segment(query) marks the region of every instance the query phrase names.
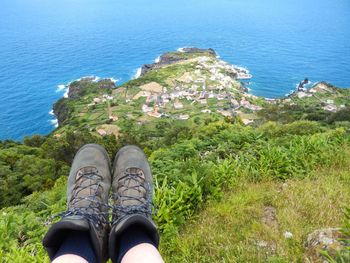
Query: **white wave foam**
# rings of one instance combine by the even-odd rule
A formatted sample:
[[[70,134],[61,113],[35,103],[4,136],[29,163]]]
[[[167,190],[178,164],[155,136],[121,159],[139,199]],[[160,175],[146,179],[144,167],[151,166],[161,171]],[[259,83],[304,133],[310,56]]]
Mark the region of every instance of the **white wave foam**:
[[[142,72],[142,68],[140,68],[142,67],[138,68],[135,75],[134,74],[134,79],[136,79],[140,77]]]
[[[53,110],[52,109],[49,113],[49,115],[55,116],[53,115],[55,115]]]
[[[64,98],[68,98],[69,89],[68,87],[65,91],[65,92],[63,96]]]
[[[158,56],[155,60],[154,62],[157,63],[161,62],[160,61],[160,56]]]
[[[66,85],[62,84],[57,86],[56,93],[63,92],[64,92],[63,96],[64,98],[68,98],[68,96],[69,86],[71,82]],[[52,115],[54,115],[52,110],[51,112],[50,110],[49,114]]]
[[[56,92],[60,92],[64,91],[63,97],[66,98],[68,98],[69,88],[70,84],[74,82],[75,81],[80,81],[86,78],[92,79],[92,82],[97,82],[101,80],[101,77],[91,75],[89,76],[85,76],[69,82],[67,85],[58,85],[57,88]],[[139,68],[137,74],[136,72],[135,78],[137,78],[140,76],[141,72],[141,68]],[[112,78],[108,78],[106,79],[110,79],[112,82],[116,83],[120,80],[118,79]],[[54,111],[50,111],[49,115],[54,115],[53,112]]]
[[[185,52],[184,49],[187,48],[192,48],[188,46],[185,46],[177,49],[178,52],[183,52],[181,53]]]
[[[70,81],[67,85],[69,85],[74,82],[76,81],[80,81],[84,79],[91,79],[92,82],[96,82],[100,80],[102,78],[97,76],[91,75],[87,75],[89,76],[84,76],[80,78]]]
[[[92,82],[98,82],[101,78],[97,76],[92,76],[93,78]]]
[[[296,91],[294,90],[290,90],[290,92],[285,94],[285,97],[287,97],[291,95]]]
[[[305,84],[306,88],[308,88],[312,86],[313,86],[313,82],[311,81],[307,81],[309,82]]]
[[[249,74],[250,73],[248,69],[246,67],[235,65],[233,65],[234,69],[244,72],[244,73]]]
[[[107,78],[110,80],[115,83],[116,83],[120,80],[119,79],[111,78]]]
[[[58,127],[58,120],[56,119],[52,119],[54,120],[50,120],[51,124],[56,128]]]
[[[58,85],[56,91],[57,93],[63,91],[66,87],[66,85],[60,84],[62,85]]]

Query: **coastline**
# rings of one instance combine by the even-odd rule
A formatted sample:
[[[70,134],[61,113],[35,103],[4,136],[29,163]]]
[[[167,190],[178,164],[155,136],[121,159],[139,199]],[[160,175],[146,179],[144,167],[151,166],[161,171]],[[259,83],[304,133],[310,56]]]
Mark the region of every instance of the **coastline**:
[[[63,98],[80,99],[84,91],[84,85],[91,83],[96,85],[95,90],[96,94],[92,101],[84,99],[78,103],[87,105],[87,109],[78,113],[83,120],[91,118],[86,113],[90,107],[98,107],[102,103],[117,105],[123,104],[125,107],[133,103],[140,98],[145,98],[146,102],[141,106],[136,107],[133,111],[140,111],[142,116],[156,118],[172,118],[180,120],[188,120],[194,114],[188,114],[201,105],[201,113],[211,114],[215,113],[229,118],[238,117],[246,125],[254,124],[259,118],[259,112],[271,105],[291,106],[303,104],[308,98],[313,105],[319,100],[323,105],[316,106],[333,113],[346,107],[339,103],[335,104],[332,100],[321,100],[314,94],[319,91],[312,91],[313,87],[318,86],[332,89],[332,85],[325,82],[316,82],[311,88],[302,91],[298,90],[277,98],[271,98],[253,95],[246,81],[253,77],[247,68],[235,65],[218,58],[217,53],[212,49],[203,49],[186,47],[176,52],[167,52],[157,57],[152,64],[146,64],[137,69],[137,76],[120,85],[116,85],[115,80],[108,78],[102,79],[95,76],[82,77],[65,85],[59,85],[60,90],[63,91],[62,86],[66,87]],[[60,114],[69,108],[69,103],[59,100],[58,110],[54,111],[58,125],[71,117]],[[116,123],[120,119],[125,117],[119,113],[114,115],[108,105],[109,123]],[[126,90],[130,90],[133,95],[127,96],[125,91],[125,98],[116,102],[117,94]],[[173,109],[178,110],[183,109],[181,114],[172,114]],[[107,133],[103,128],[99,127],[100,135]],[[112,81],[112,86],[102,83],[107,80]],[[107,87],[107,91],[102,92],[101,87]],[[56,119],[51,122],[57,127]],[[211,100],[218,100],[214,105]],[[74,90],[69,89],[74,85]],[[190,103],[190,107],[185,105]],[[131,114],[127,114],[129,119]],[[169,72],[165,74],[161,72]]]
[[[135,76],[123,84],[126,84],[139,79],[148,73],[154,70],[158,70],[172,65],[181,64],[182,62],[191,61],[192,53],[200,63],[205,63],[211,56],[218,64],[217,68],[209,68],[211,73],[213,76],[209,79],[214,80],[219,77],[224,79],[224,75],[220,73],[220,70],[229,70],[224,74],[227,74],[238,82],[244,91],[245,96],[255,99],[261,99],[267,103],[274,104],[278,102],[283,103],[291,97],[295,96],[300,98],[303,97],[312,97],[313,94],[308,93],[308,89],[303,93],[297,90],[293,90],[284,96],[276,98],[272,98],[257,96],[251,92],[250,85],[244,82],[253,78],[248,69],[243,66],[238,66],[234,64],[231,64],[221,59],[213,49],[201,49],[193,47],[185,47],[177,49],[177,52],[167,52],[157,57],[152,64],[145,64],[138,68]],[[70,84],[78,82],[88,80],[94,83],[98,83],[102,78],[95,76],[86,76],[70,82],[64,85],[59,85],[57,92],[61,92],[64,91],[63,98],[68,98],[70,91]],[[248,102],[232,102],[235,104],[240,104],[245,107],[254,111],[262,109],[260,106],[251,104]],[[157,111],[152,109],[149,115],[152,116],[160,116]],[[50,121],[57,129],[58,125],[57,115],[55,119]],[[309,88],[323,82],[316,82],[313,86],[311,82],[307,84]],[[227,111],[221,110],[220,112],[228,116],[232,116]],[[104,80],[110,80],[116,84],[117,80],[110,78],[103,79]],[[254,122],[248,118],[245,122],[249,123]],[[184,54],[184,56],[176,53]],[[325,108],[328,109],[329,105]],[[114,86],[117,88],[120,86]]]

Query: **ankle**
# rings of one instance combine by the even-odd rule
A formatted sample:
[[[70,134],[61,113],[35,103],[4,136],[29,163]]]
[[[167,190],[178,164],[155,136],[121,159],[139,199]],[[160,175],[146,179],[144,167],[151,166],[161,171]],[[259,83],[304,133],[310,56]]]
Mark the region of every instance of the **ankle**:
[[[54,257],[54,262],[65,262],[61,259],[68,256],[70,256],[69,258],[73,260],[78,259],[75,261],[68,261],[71,262],[85,262],[77,260],[81,258],[90,263],[92,262],[96,262],[96,255],[94,254],[92,244],[89,236],[89,232],[85,231],[75,231],[73,230],[68,233],[61,244],[57,252]]]

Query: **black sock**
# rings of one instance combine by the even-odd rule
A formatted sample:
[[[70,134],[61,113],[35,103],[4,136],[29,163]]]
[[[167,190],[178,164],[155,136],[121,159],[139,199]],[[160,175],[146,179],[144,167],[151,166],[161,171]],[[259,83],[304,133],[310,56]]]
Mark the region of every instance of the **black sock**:
[[[132,248],[138,245],[143,243],[147,243],[152,245],[156,247],[156,245],[149,236],[142,226],[143,225],[131,225],[130,227],[123,232],[120,239],[120,243],[119,252],[117,258],[117,260],[112,261],[120,263],[126,253]],[[114,248],[117,249],[119,248]]]
[[[96,257],[94,253],[89,235],[89,232],[83,231],[77,231],[71,230],[73,231],[69,231],[69,233],[64,240],[54,258],[67,254],[73,254],[82,257],[90,263],[96,263]]]

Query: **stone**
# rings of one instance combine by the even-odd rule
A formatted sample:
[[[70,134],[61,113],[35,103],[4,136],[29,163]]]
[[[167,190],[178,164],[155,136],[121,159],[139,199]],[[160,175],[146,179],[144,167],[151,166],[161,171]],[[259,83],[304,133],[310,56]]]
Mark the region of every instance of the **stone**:
[[[98,129],[97,132],[99,135],[103,136],[107,135],[107,132],[103,129]]]
[[[324,257],[319,253],[322,251],[326,251],[332,256],[336,255],[338,251],[344,248],[344,244],[339,239],[344,238],[343,234],[340,232],[340,228],[326,228],[324,229],[316,230],[307,236],[307,239],[305,245],[306,249],[305,252],[305,256],[312,262],[327,262]]]
[[[262,223],[271,229],[276,230],[278,229],[278,223],[276,213],[276,209],[272,206],[266,206],[264,209],[264,211],[262,219]]]
[[[286,230],[283,234],[283,235],[286,239],[290,239],[294,236],[293,235],[291,232],[287,231]]]

